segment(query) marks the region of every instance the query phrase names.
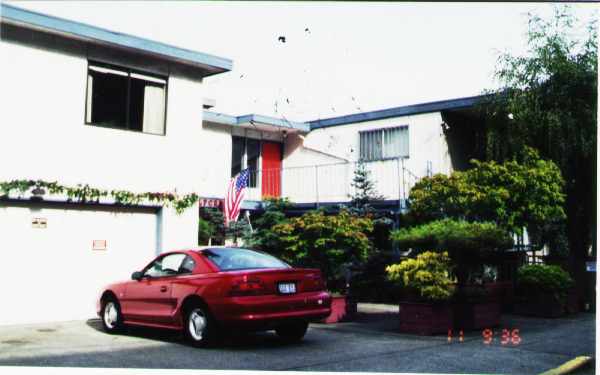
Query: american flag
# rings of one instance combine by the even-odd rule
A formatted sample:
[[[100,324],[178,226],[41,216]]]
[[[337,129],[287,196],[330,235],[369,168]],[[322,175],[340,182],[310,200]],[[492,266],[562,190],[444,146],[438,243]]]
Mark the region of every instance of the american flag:
[[[249,179],[249,169],[244,169],[237,175],[231,179],[228,185],[224,206],[225,220],[225,225],[228,226],[230,221],[237,221],[240,211],[240,207],[244,197],[245,189],[247,188]]]

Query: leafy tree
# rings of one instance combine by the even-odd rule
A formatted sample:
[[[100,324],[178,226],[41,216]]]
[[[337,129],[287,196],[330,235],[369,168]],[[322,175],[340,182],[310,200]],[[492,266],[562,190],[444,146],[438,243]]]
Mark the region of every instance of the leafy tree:
[[[328,282],[328,287],[332,290],[342,290],[339,284],[343,277],[343,267],[349,264],[357,264],[363,262],[367,259],[371,245],[368,235],[373,229],[373,224],[370,218],[353,215],[346,210],[342,210],[336,215],[327,215],[321,210],[307,212],[300,217],[290,219],[286,222],[278,224],[273,227],[274,233],[281,238],[282,252],[281,257],[288,262],[301,266],[319,268]]]
[[[564,183],[559,169],[553,162],[541,159],[535,150],[525,147],[522,153],[520,162],[514,159],[499,163],[494,161],[484,162],[473,160],[471,169],[463,172],[454,172],[449,176],[439,175],[423,178],[410,191],[411,214],[421,222],[449,217],[474,221],[493,221],[505,229],[519,234],[524,226],[534,230],[558,221],[566,217],[563,209],[564,197],[562,191]]]
[[[281,240],[278,234],[274,232],[273,227],[279,224],[285,223],[287,219],[285,213],[287,209],[291,208],[292,205],[287,198],[280,199],[272,198],[265,201],[265,212],[252,222],[253,228],[253,232],[248,234],[244,239],[246,246],[264,251],[276,256],[280,255],[282,247]]]
[[[558,165],[566,182],[566,224],[571,270],[580,289],[585,285],[585,264],[588,248],[593,244],[595,249],[596,186],[597,112],[597,40],[595,19],[588,25],[584,36],[578,28],[576,20],[566,7],[557,7],[553,19],[547,20],[531,14],[529,19],[528,42],[529,50],[526,56],[518,56],[508,53],[501,54],[495,74],[502,89],[495,101],[485,109],[488,119],[486,124],[487,158],[502,161],[517,156],[526,145],[539,150],[542,157],[550,159]]]

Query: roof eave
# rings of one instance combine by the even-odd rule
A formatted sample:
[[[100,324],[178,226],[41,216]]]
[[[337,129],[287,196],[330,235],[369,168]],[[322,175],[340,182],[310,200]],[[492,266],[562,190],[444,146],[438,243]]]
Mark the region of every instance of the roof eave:
[[[177,47],[135,36],[116,32],[94,26],[30,11],[1,3],[1,22],[20,27],[57,35],[67,38],[114,48],[130,50],[136,53],[152,56],[164,60],[203,70],[203,77],[231,71],[234,63],[229,59],[193,51]]]
[[[371,121],[397,117],[414,115],[437,112],[447,110],[463,109],[472,107],[478,103],[483,99],[490,97],[492,95],[480,95],[476,96],[446,100],[419,104],[418,104],[360,113],[313,121],[308,121],[311,130],[322,128],[330,127],[362,122]]]
[[[277,132],[285,130],[291,132],[307,133],[311,130],[307,123],[302,123],[260,115],[254,114],[245,115],[237,117],[210,111],[204,111],[204,121],[227,126],[236,126],[248,128],[257,128],[264,131],[277,131]]]

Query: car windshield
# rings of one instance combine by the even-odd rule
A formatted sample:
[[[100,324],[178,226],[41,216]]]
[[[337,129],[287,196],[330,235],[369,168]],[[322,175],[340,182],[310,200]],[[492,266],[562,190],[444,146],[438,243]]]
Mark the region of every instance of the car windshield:
[[[237,248],[213,248],[203,250],[202,253],[214,263],[221,271],[272,268],[290,268],[290,266],[284,262],[272,256],[265,253],[253,250]]]

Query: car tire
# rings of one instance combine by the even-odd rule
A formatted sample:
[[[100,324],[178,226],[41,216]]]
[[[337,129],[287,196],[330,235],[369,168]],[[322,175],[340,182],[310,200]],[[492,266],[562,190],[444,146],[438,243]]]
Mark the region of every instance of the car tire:
[[[292,323],[284,325],[279,327],[275,330],[277,335],[283,340],[287,342],[298,342],[302,340],[306,333],[308,328],[309,324],[308,322],[295,322],[297,323]]]
[[[184,317],[183,331],[186,341],[192,345],[198,347],[205,347],[214,343],[216,335],[216,324],[212,316],[206,307],[199,304],[191,306],[185,310]]]
[[[118,301],[113,297],[109,297],[103,301],[101,313],[101,318],[104,331],[111,334],[120,332],[123,328],[123,320],[120,305]]]

